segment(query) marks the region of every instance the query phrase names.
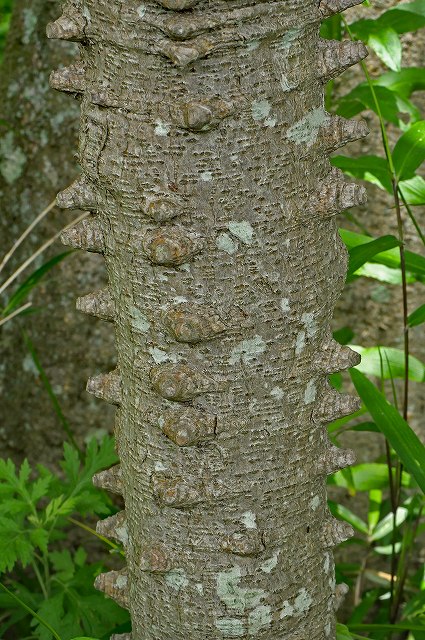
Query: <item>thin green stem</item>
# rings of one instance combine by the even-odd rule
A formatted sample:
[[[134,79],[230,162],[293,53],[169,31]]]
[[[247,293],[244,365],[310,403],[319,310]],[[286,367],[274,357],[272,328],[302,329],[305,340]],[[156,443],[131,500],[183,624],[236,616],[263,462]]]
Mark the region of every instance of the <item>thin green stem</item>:
[[[49,596],[43,579],[40,571],[35,561],[31,562],[32,567],[39,583],[41,590],[45,599],[47,600]]]
[[[61,638],[52,626],[46,621],[42,618],[30,607],[4,585],[0,582],[0,588],[4,590],[9,595],[24,609],[29,613],[37,620],[47,629],[48,629],[55,639],[56,640],[62,640]]]
[[[425,245],[425,236],[422,231],[415,217],[411,208],[403,194],[402,190],[398,184],[398,192],[400,197],[403,202],[409,217],[413,224],[423,244]]]

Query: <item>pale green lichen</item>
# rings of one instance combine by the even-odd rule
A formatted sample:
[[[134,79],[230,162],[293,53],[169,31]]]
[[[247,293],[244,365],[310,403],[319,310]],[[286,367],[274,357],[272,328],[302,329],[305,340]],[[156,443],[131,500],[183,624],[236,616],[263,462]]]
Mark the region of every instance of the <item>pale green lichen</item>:
[[[217,619],[215,622],[215,625],[220,632],[222,633],[223,637],[230,638],[234,638],[241,637],[245,635],[245,628],[242,620],[234,618],[225,618],[221,619]]]
[[[290,310],[290,306],[289,299],[287,298],[282,298],[280,303],[281,309],[283,313],[288,313]]]
[[[119,589],[124,589],[127,587],[128,581],[127,576],[123,575],[119,575],[116,580],[115,582],[115,586]]]
[[[228,224],[228,228],[231,233],[235,236],[242,242],[247,245],[251,244],[253,239],[254,231],[251,225],[248,221],[236,222],[238,221],[230,221]]]
[[[246,609],[252,609],[259,606],[262,600],[266,598],[267,594],[264,590],[260,589],[240,587],[239,583],[243,575],[241,567],[236,566],[225,571],[221,572],[217,575],[217,593],[222,602],[230,609],[234,610],[240,614],[244,613]]]
[[[177,592],[189,585],[189,582],[183,569],[177,568],[179,569],[174,569],[165,574],[165,580],[166,584]]]
[[[152,357],[156,364],[159,364],[170,361],[174,363],[178,363],[178,356],[175,354],[170,354],[157,347],[149,347],[148,351]]]
[[[320,497],[318,496],[314,496],[310,502],[311,509],[314,511],[316,511],[320,504]]]
[[[258,356],[264,353],[266,349],[266,344],[261,336],[256,335],[253,339],[247,339],[236,345],[232,350],[229,360],[229,364],[233,365],[239,362],[248,363],[255,359]]]
[[[284,396],[284,392],[282,388],[278,386],[276,386],[271,390],[270,395],[278,400],[282,400]]]
[[[241,519],[242,524],[248,529],[257,529],[256,516],[252,511],[248,511],[244,513],[243,512]]]
[[[272,556],[272,557],[264,561],[260,566],[261,570],[265,573],[269,574],[276,567],[278,563],[278,559],[280,554],[280,550],[277,550]]]
[[[282,619],[286,617],[299,617],[303,615],[310,607],[313,601],[310,595],[306,589],[302,588],[298,593],[295,599],[293,604],[290,604],[288,600],[284,602],[281,610],[280,617]]]
[[[167,136],[170,131],[171,127],[168,123],[165,123],[157,119],[156,124],[154,130],[155,135],[162,137],[163,137]]]
[[[22,9],[23,21],[23,25],[24,29],[23,31],[22,42],[27,45],[29,44],[36,27],[38,19],[36,14],[30,9]]]
[[[140,310],[135,307],[131,307],[129,310],[131,321],[132,326],[137,329],[143,333],[146,333],[150,327],[150,323]]]
[[[267,605],[262,605],[255,608],[248,616],[248,635],[256,635],[262,630],[271,626],[272,618],[271,607]]]
[[[300,332],[299,332],[296,339],[295,354],[298,355],[302,352],[305,346],[305,338],[306,336],[304,331]]]
[[[308,337],[312,337],[316,334],[318,329],[316,320],[315,319],[313,314],[311,313],[303,313],[301,319],[301,320],[305,327],[307,332]]]
[[[238,249],[238,245],[227,233],[222,233],[217,237],[216,241],[216,245],[218,249],[227,253],[230,255],[234,254]]]
[[[211,171],[205,171],[200,174],[201,181],[208,182],[212,181],[213,177],[213,175]]]
[[[19,146],[15,144],[13,131],[8,131],[0,141],[0,173],[8,184],[12,184],[14,182],[22,175],[27,159],[23,151]]]
[[[147,10],[146,5],[142,4],[136,8],[136,11],[139,17],[142,18],[143,18]]]
[[[299,36],[302,32],[302,28],[296,27],[298,28],[293,28],[288,30],[283,36],[283,37],[278,40],[275,45],[275,48],[286,51],[290,49],[295,41]]]
[[[324,110],[323,108],[317,108],[308,113],[306,116],[297,122],[287,130],[287,138],[292,142],[299,144],[306,144],[308,147],[315,143],[319,134],[320,128],[328,122],[329,118],[328,114]]]
[[[316,384],[314,379],[313,379],[308,382],[308,383],[305,390],[304,397],[304,404],[309,405],[307,404],[311,404],[315,400],[317,392]]]
[[[259,121],[263,120],[269,116],[272,107],[268,100],[256,100],[251,103],[251,110],[252,116],[254,120]]]

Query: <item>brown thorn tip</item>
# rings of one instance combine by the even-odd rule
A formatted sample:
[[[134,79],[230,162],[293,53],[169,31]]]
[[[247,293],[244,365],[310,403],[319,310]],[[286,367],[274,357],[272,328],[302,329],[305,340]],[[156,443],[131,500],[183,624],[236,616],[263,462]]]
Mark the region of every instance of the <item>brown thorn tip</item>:
[[[322,0],[319,6],[323,19],[344,11],[349,8],[353,7],[357,5],[362,4],[363,0]]]
[[[97,487],[111,492],[117,495],[123,495],[122,481],[121,474],[121,469],[120,465],[115,465],[107,469],[99,472],[93,476],[93,485]]]
[[[107,288],[78,298],[76,302],[76,307],[78,311],[100,318],[107,321],[114,321],[115,313],[114,303],[109,290]]]

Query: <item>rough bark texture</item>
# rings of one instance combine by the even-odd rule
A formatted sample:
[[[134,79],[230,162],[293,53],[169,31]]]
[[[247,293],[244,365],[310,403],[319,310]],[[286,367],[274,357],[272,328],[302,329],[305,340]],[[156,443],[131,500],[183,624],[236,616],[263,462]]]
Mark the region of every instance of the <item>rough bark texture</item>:
[[[92,209],[94,215],[66,241],[105,253],[110,291],[82,306],[114,317],[119,368],[89,381],[91,392],[119,406],[116,430],[121,466],[96,476],[96,484],[125,495],[126,512],[99,525],[99,530],[125,543],[128,569],[99,576],[96,585],[132,611],[132,640],[200,640],[256,636],[269,640],[324,640],[335,636],[335,585],[332,548],[350,535],[350,527],[331,518],[326,503],[326,475],[352,462],[352,453],[331,447],[325,424],[356,409],[357,400],[330,389],[326,375],[353,366],[358,357],[330,339],[331,316],[345,279],[346,257],[334,217],[337,212],[364,200],[364,189],[348,183],[329,166],[328,152],[366,133],[364,126],[328,116],[323,110],[323,83],[366,55],[361,45],[320,42],[318,33],[321,16],[356,3],[342,0],[323,2],[321,13],[317,0],[272,2],[160,0],[162,4],[90,0],[66,4],[61,20],[48,27],[48,35],[82,40],[82,64],[52,74],[53,87],[82,94],[81,159],[83,178],[58,196],[61,206]]]
[[[76,311],[74,301],[76,288],[81,295],[104,285],[104,267],[100,257],[78,252],[57,267],[33,294],[34,305],[42,309],[35,315],[13,321],[1,328],[0,369],[0,438],[2,454],[18,460],[25,456],[36,462],[52,463],[60,459],[64,434],[36,370],[22,340],[21,329],[28,331],[72,429],[80,440],[111,422],[113,409],[95,402],[84,391],[85,381],[94,360],[100,368],[112,364],[114,351],[111,327],[87,318]],[[0,253],[4,254],[27,226],[54,198],[57,191],[78,175],[73,152],[77,142],[78,104],[60,93],[50,90],[48,81],[51,67],[69,63],[78,51],[74,43],[48,42],[45,33],[45,24],[59,15],[61,3],[55,0],[15,0],[13,17],[0,77],[0,119],[5,120],[0,125]],[[37,227],[16,255],[19,260],[27,257],[46,239],[71,220],[71,216],[57,211],[51,213],[45,223]],[[48,255],[63,252],[63,247],[59,241]],[[35,264],[40,266],[45,256]]]

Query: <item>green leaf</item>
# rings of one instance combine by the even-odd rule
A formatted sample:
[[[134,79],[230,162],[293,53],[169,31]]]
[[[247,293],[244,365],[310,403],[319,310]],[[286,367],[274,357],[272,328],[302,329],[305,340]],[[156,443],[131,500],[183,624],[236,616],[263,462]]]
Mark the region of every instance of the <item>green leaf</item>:
[[[34,554],[34,549],[20,523],[2,516],[0,519],[0,572],[4,572],[5,570],[12,571],[15,563],[19,561],[23,567],[27,566],[32,559]]]
[[[57,255],[50,259],[28,277],[18,288],[9,300],[7,306],[3,309],[2,313],[3,317],[7,315],[21,304],[31,291],[52,268],[73,252],[73,250],[70,250]]]
[[[394,524],[393,513],[390,513],[380,521],[379,521],[370,537],[370,539],[374,541],[379,540],[383,538],[387,535],[393,532],[394,528]],[[397,528],[404,523],[409,513],[407,509],[403,507],[399,507],[396,513],[395,528]]]
[[[390,27],[383,27],[370,34],[367,43],[375,52],[382,61],[393,71],[399,71],[401,67],[402,50],[400,40],[395,30]]]
[[[389,10],[382,14],[378,20],[381,25],[391,27],[399,34],[417,30],[425,26],[425,9],[423,0],[415,0],[417,1],[403,4],[399,3],[397,7]]]
[[[330,160],[332,165],[341,169],[346,174],[355,178],[367,181],[392,194],[392,189],[391,176],[389,172],[387,159],[372,155],[363,155],[357,158],[352,158],[341,155],[332,156]]]
[[[381,346],[367,348],[357,345],[349,344],[350,348],[360,354],[362,359],[360,364],[355,367],[360,371],[371,376],[381,377],[381,361],[382,363],[382,373],[384,379],[399,378],[404,378],[405,372],[404,352],[398,349]],[[421,382],[425,380],[425,366],[421,361],[414,357],[409,355],[409,379],[414,381]]]
[[[328,503],[330,511],[334,516],[347,522],[353,526],[357,531],[366,535],[368,534],[368,527],[366,523],[359,517],[351,511],[346,507],[340,504],[334,502],[328,499]]]
[[[405,251],[406,266],[407,270],[420,280],[421,278],[425,279],[425,258],[419,254],[409,251]],[[400,269],[400,254],[398,249],[390,249],[374,256],[373,261],[393,269]],[[349,250],[354,246],[358,246],[365,243],[372,242],[374,238],[341,228],[340,227],[339,232],[341,237]]]
[[[373,81],[375,85],[386,87],[392,91],[407,99],[410,98],[411,94],[416,91],[425,89],[425,67],[408,67],[396,72],[392,71],[385,73]]]
[[[410,327],[418,326],[418,325],[422,324],[425,320],[425,304],[423,305],[422,305],[411,314],[409,315],[408,319],[408,323]]]
[[[388,468],[386,464],[380,463],[363,463],[349,467],[350,475],[350,481],[348,481],[344,470],[334,473],[328,480],[328,484],[337,486],[349,489],[353,488],[357,491],[367,491],[387,488],[389,483]],[[402,482],[403,486],[409,486],[410,482],[410,476],[405,472],[403,472]]]
[[[371,382],[359,371],[351,368],[350,374],[357,391],[362,400],[365,404],[378,427],[385,436],[407,470],[411,473],[422,490],[425,494],[425,448],[409,425]]]
[[[353,640],[353,638],[348,629],[345,625],[339,624],[337,624],[337,631],[336,640]]]
[[[386,235],[367,243],[360,245],[349,250],[349,263],[347,275],[348,279],[364,264],[368,262],[378,254],[401,245],[397,238],[391,235]]]
[[[421,120],[421,113],[410,100],[401,96],[384,86],[374,85],[374,91],[384,120],[392,123],[403,130],[407,127],[400,114],[408,114],[410,121],[415,122]],[[347,118],[351,118],[364,110],[368,109],[377,113],[377,108],[370,88],[367,83],[362,83],[340,99],[338,103],[337,114]]]
[[[378,489],[374,489],[369,492],[368,519],[369,530],[373,530],[379,522],[380,514],[380,510],[382,502],[382,490]]]
[[[425,119],[411,126],[399,139],[394,148],[392,155],[397,177],[400,180],[405,180],[413,177],[416,169],[421,165],[425,158]]]
[[[418,175],[416,175],[412,178],[399,182],[399,188],[401,192],[407,203],[412,206],[417,206],[425,204],[425,179]]]

